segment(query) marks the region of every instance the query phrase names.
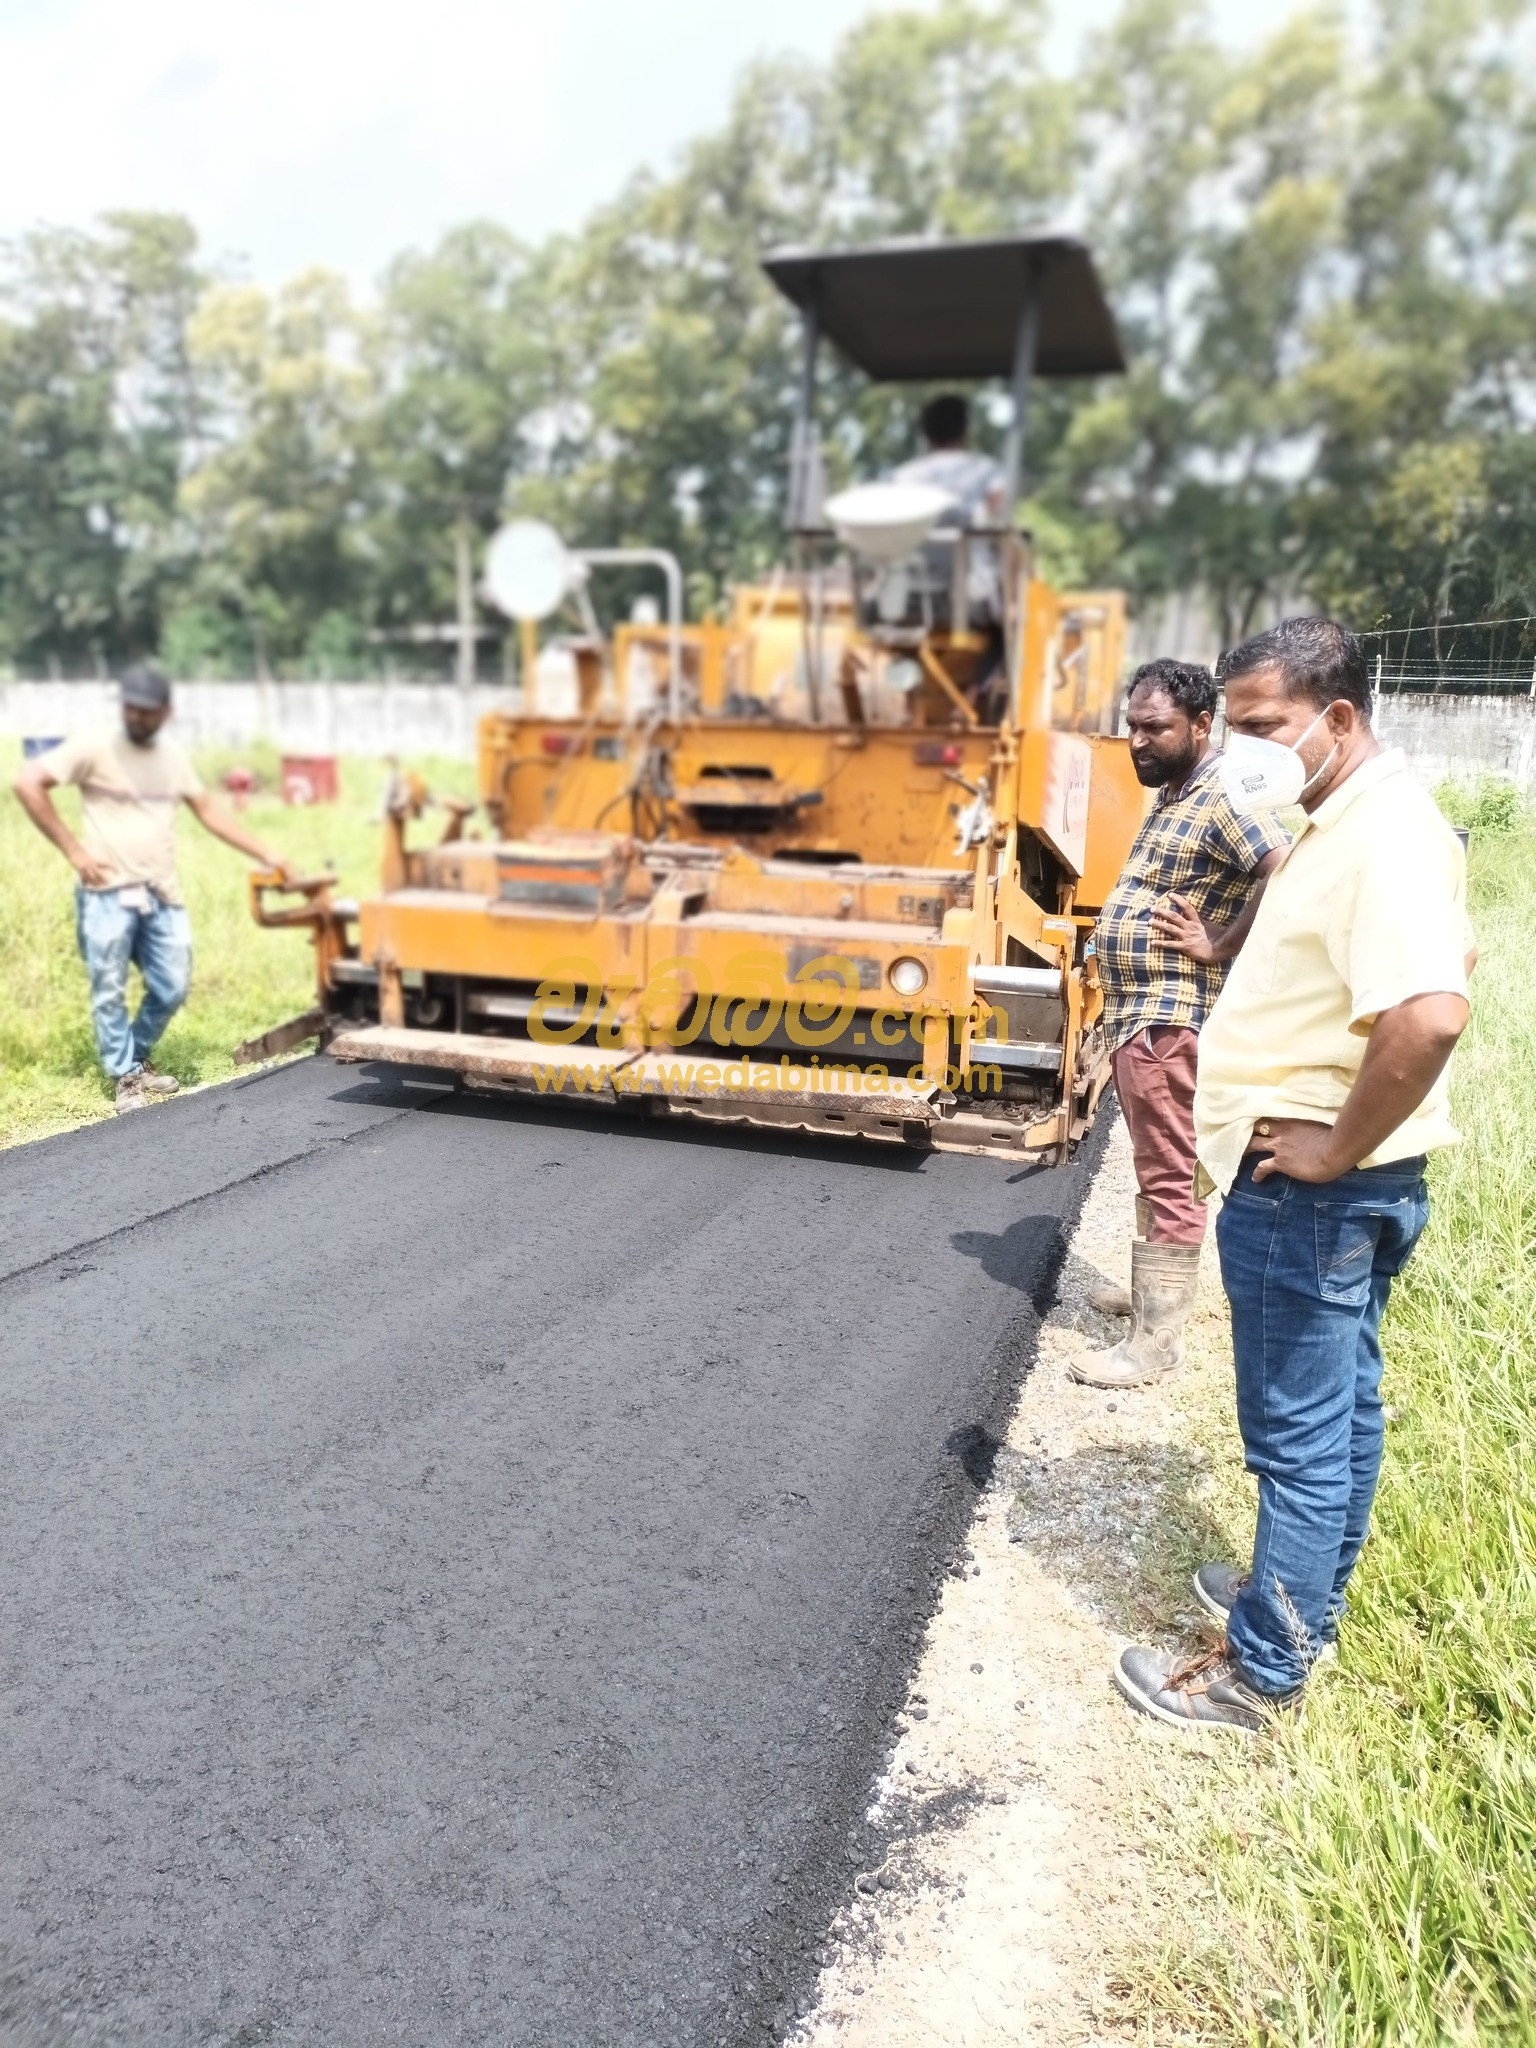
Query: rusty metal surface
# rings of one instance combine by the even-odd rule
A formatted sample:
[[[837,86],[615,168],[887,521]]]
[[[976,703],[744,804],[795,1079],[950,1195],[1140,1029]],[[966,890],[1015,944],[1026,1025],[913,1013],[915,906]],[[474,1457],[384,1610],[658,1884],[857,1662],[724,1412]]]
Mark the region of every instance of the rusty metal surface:
[[[251,1064],[286,1053],[307,1040],[324,1036],[327,1029],[326,1013],[318,1006],[273,1028],[257,1037],[243,1042],[233,1050],[232,1058],[237,1066]]]
[[[341,1032],[330,1042],[330,1056],[344,1063],[388,1062],[460,1077],[468,1086],[529,1096],[551,1109],[623,1106],[662,1115],[888,1142],[976,1156],[1041,1158],[1084,1136],[1089,1119],[1082,1108],[1074,1120],[1060,1109],[1034,1113],[1000,1101],[958,1102],[925,1080],[892,1076],[878,1088],[854,1067],[810,1067],[806,1056],[772,1062],[724,1056],[701,1060],[688,1050],[648,1053],[636,1048],[536,1046],[523,1039],[372,1025]],[[1096,1103],[1103,1076],[1096,1067],[1092,1103]]]

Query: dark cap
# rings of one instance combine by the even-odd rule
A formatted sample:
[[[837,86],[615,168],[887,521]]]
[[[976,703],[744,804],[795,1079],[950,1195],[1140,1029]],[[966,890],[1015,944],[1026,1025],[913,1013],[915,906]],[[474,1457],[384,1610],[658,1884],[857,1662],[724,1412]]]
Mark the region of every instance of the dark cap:
[[[130,667],[120,678],[121,699],[124,705],[148,709],[161,709],[170,705],[171,689],[169,680],[160,668],[147,664]]]

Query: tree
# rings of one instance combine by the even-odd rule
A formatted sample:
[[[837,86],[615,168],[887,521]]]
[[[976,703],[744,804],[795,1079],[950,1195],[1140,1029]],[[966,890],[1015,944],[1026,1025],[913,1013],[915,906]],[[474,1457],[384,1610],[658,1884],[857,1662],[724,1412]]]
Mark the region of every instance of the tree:
[[[176,517],[177,480],[184,451],[199,431],[199,400],[185,344],[186,324],[203,283],[190,224],[171,215],[108,214],[96,231],[39,230],[0,252],[0,660],[93,669],[151,650],[158,640],[166,594],[180,572],[183,548]]]
[[[204,285],[187,224],[159,216],[114,216],[90,233],[37,235],[8,252],[0,274],[0,658],[98,664],[162,640],[179,665],[300,669],[360,661],[375,640],[456,619],[461,678],[472,673],[475,569],[484,539],[509,510],[548,516],[573,542],[665,545],[680,554],[699,605],[780,560],[798,325],[759,269],[773,245],[1013,232],[1067,218],[1094,247],[1130,349],[1126,378],[1042,386],[1030,423],[1027,514],[1047,573],[1158,593],[1203,590],[1229,643],[1289,604],[1320,603],[1367,627],[1408,628],[1442,671],[1467,655],[1445,622],[1536,613],[1536,469],[1531,416],[1536,328],[1536,0],[1367,0],[1360,10],[1306,9],[1249,48],[1219,43],[1200,0],[1128,0],[1067,79],[1046,70],[1046,0],[944,0],[872,15],[822,64],[765,61],[746,73],[724,119],[664,171],[639,175],[578,231],[530,249],[494,223],[472,224],[393,264],[368,314],[317,273],[276,294]],[[827,350],[821,374],[825,457],[833,481],[884,471],[910,451],[921,390],[869,386]],[[1525,662],[1536,643],[1514,625],[1483,656]],[[992,393],[977,411],[977,438],[998,441],[1007,407]]]
[[[312,270],[271,298],[254,286],[226,286],[209,293],[188,326],[189,351],[206,384],[209,423],[202,450],[183,485],[182,502],[197,531],[197,569],[189,582],[183,629],[190,644],[196,627],[211,643],[248,649],[257,675],[302,661],[322,623],[367,612],[368,568],[364,534],[369,505],[367,436],[376,401],[376,381],[368,361],[368,326],[338,277]]]
[[[558,416],[559,370],[553,343],[548,259],[538,260],[501,228],[482,222],[450,232],[431,254],[400,257],[387,276],[373,354],[381,400],[369,436],[382,505],[371,529],[379,616],[386,626],[403,627],[455,611],[458,636],[457,678],[467,684],[474,675],[476,567],[483,543],[498,522],[510,483],[534,460],[539,425]]]

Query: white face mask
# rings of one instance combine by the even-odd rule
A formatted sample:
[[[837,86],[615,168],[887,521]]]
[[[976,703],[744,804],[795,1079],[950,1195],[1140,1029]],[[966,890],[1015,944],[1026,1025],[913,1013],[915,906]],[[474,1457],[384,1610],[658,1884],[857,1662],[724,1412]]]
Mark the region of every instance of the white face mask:
[[[1299,749],[1327,716],[1324,710],[1292,746],[1243,733],[1230,735],[1218,767],[1225,791],[1234,810],[1244,814],[1296,805],[1329,768],[1339,748],[1337,741],[1320,767],[1308,777]]]

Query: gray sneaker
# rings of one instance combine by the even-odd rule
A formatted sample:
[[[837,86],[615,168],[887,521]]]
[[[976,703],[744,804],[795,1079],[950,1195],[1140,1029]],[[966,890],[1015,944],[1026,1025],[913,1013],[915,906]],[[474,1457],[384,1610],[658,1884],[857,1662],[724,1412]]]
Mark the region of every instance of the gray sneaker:
[[[1133,1708],[1179,1728],[1213,1728],[1254,1735],[1273,1731],[1279,1722],[1299,1710],[1301,1688],[1282,1696],[1264,1694],[1253,1685],[1242,1665],[1225,1647],[1191,1657],[1136,1645],[1124,1651],[1111,1672],[1113,1682]]]
[[[179,1092],[180,1082],[174,1077],[161,1072],[147,1060],[142,1063],[138,1072],[138,1079],[146,1096],[167,1097]]]

